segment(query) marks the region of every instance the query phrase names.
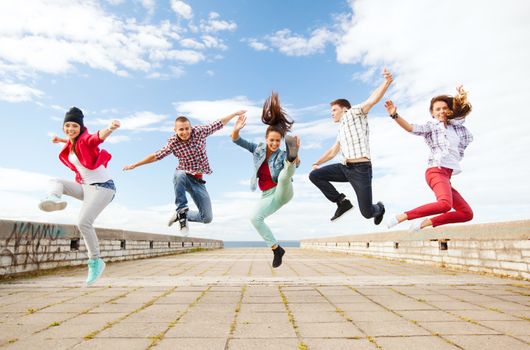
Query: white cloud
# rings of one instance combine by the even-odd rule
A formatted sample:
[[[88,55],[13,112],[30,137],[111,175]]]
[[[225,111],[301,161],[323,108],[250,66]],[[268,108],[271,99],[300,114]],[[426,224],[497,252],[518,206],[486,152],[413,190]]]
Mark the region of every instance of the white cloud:
[[[11,102],[19,102],[30,101],[35,98],[39,98],[45,94],[41,91],[24,85],[11,83],[7,83],[0,81],[0,100]]]
[[[269,46],[262,42],[254,38],[248,38],[241,41],[246,42],[247,42],[250,47],[257,51],[272,51],[272,50]]]
[[[141,2],[142,6],[146,9],[149,15],[153,15],[156,8],[156,4],[155,0],[141,0]]]
[[[280,52],[288,56],[306,56],[323,52],[328,43],[333,43],[336,39],[336,35],[332,32],[325,28],[319,28],[314,30],[308,38],[293,33],[288,29],[284,29],[276,32],[272,35],[268,36],[267,38],[273,48],[275,48]]]
[[[167,76],[172,63],[196,64],[206,59],[206,54],[195,50],[223,50],[227,48],[221,39],[205,34],[199,39],[183,39],[182,35],[185,31],[179,25],[166,20],[156,24],[139,22],[134,18],[121,18],[105,11],[97,1],[66,0],[52,0],[44,2],[36,0],[28,0],[23,2],[7,1],[0,2],[0,78],[11,81],[24,80],[37,77],[40,73],[59,74],[76,72],[77,67],[84,65],[94,69],[107,71],[122,77],[130,76],[134,72],[144,72],[149,76]],[[33,99],[41,95],[37,89],[27,88],[18,95],[6,94],[5,100],[14,101]],[[235,23],[220,21],[218,17],[210,15],[205,31],[214,32],[222,29],[221,23],[230,23],[224,30],[234,30]],[[141,4],[150,12],[154,11],[156,4],[153,0],[142,0]],[[186,3],[175,1],[171,4],[181,8]],[[177,49],[176,45],[184,41],[184,50]],[[12,89],[16,88],[20,90],[21,86],[13,85]],[[119,4],[115,1],[110,4]]]
[[[171,0],[171,7],[173,10],[177,15],[178,16],[188,20],[192,18],[193,17],[193,13],[192,8],[188,4],[183,1],[175,0]]]
[[[157,130],[157,128],[160,124],[169,120],[169,117],[166,115],[162,115],[147,111],[139,111],[128,117],[122,118],[110,118],[106,119],[98,118],[91,123],[94,125],[100,125],[105,126],[109,125],[112,120],[116,119],[120,120],[121,125],[119,130],[136,131],[148,131]]]
[[[230,31],[235,31],[237,28],[237,24],[232,21],[227,21],[219,19],[220,15],[215,12],[210,12],[208,20],[201,20],[199,27],[201,31],[206,32]]]

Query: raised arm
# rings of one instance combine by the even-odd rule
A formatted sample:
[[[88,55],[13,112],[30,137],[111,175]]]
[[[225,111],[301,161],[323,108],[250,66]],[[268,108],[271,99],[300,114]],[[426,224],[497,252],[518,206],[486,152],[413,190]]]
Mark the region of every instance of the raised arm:
[[[375,90],[373,92],[368,99],[361,104],[363,113],[368,114],[372,107],[379,102],[384,95],[388,88],[391,84],[393,80],[391,73],[385,68],[383,71],[383,75],[386,80]]]
[[[240,110],[231,114],[220,119],[221,123],[224,125],[225,125],[232,119],[237,116],[240,116],[245,114],[246,112],[246,110]]]
[[[117,120],[113,120],[107,128],[98,131],[99,135],[99,137],[101,140],[105,140],[112,132],[121,126],[120,122]]]
[[[231,136],[232,141],[236,141],[239,137],[239,133],[241,129],[245,127],[246,123],[246,117],[243,113],[242,115],[239,115],[234,126]]]
[[[412,132],[413,128],[411,124],[409,123],[404,119],[397,113],[397,108],[393,103],[391,100],[387,100],[384,105],[391,118],[395,120],[399,126],[400,126],[405,130],[409,132]]]
[[[158,160],[155,155],[156,154],[151,154],[139,161],[130,165],[124,166],[123,169],[125,171],[134,169],[139,166],[155,162]]]
[[[320,165],[334,158],[338,153],[340,149],[340,145],[337,141],[333,146],[326,151],[312,166],[312,170],[318,169]]]

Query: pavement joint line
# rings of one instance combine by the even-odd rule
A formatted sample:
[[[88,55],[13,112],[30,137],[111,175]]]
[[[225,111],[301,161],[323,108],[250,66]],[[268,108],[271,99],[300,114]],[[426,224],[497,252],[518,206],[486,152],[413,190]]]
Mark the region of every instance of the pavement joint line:
[[[244,297],[246,292],[247,287],[245,284],[241,289],[240,299],[239,300],[234,312],[234,316],[233,320],[231,324],[230,331],[227,340],[226,339],[224,350],[228,350],[229,348],[229,343],[232,338],[237,326],[237,321],[242,303]]]
[[[130,316],[139,312],[154,304],[158,300],[163,297],[169,294],[178,288],[178,286],[174,287],[164,292],[160,295],[143,304],[142,306],[135,310],[108,323],[104,326],[98,330],[92,332],[84,336],[85,341],[92,339],[97,335],[103,331],[110,328],[116,324],[124,320]]]
[[[420,328],[426,331],[433,336],[435,336],[441,339],[447,343],[456,347],[460,349],[466,350],[452,341],[435,332],[433,332],[420,324],[414,320],[410,320],[404,316],[400,314],[388,307],[374,300],[368,296],[358,290],[354,290],[359,294],[363,296],[372,302],[388,311],[406,321],[411,323]],[[408,297],[412,299],[417,300],[403,293],[392,288],[389,289],[397,293]]]
[[[145,349],[147,350],[151,349],[155,346],[162,340],[169,330],[175,326],[180,320],[183,317],[188,313],[190,309],[194,307],[204,296],[208,292],[209,292],[212,287],[213,286],[210,286],[204,290],[194,301],[187,306],[187,307],[176,319],[169,323],[169,324],[165,331],[163,331],[155,336],[151,337],[151,342],[147,348]],[[177,288],[176,286],[175,289]]]
[[[418,299],[408,295],[400,292],[401,291],[396,291],[398,293],[404,296],[417,301],[428,305],[435,308],[439,311],[442,311],[463,321],[494,331],[523,342],[528,345],[530,345],[530,343],[522,339],[516,337],[510,334],[501,332],[495,329],[470,318],[464,317],[457,314],[449,310],[445,310],[439,307],[424,300],[421,301]],[[442,293],[441,294],[452,298],[458,301],[467,303],[484,308],[482,305],[473,303],[453,296]],[[457,346],[450,341],[452,345]],[[392,287],[391,289],[395,291],[395,290]],[[445,340],[441,335],[440,337]],[[474,335],[479,335],[478,333]]]
[[[3,304],[0,305],[0,309],[3,307],[20,303],[20,301],[16,301],[14,302]],[[78,287],[70,286],[68,287],[63,287],[65,291],[66,290],[72,290],[77,288]],[[42,297],[45,297],[51,294],[53,294],[57,292],[55,291],[50,291],[50,292],[43,295]],[[10,296],[14,294],[16,294],[20,291],[15,291],[13,292],[8,294],[7,296]],[[41,309],[34,309],[36,310],[31,313],[36,312],[41,310],[44,308],[39,308]]]
[[[336,312],[347,321],[351,323],[360,333],[364,334],[367,340],[374,345],[378,349],[382,349],[382,348],[377,342],[374,337],[372,337],[369,335],[354,322],[351,318],[347,317],[345,312],[333,302],[317,287],[315,289],[329,304],[335,308],[335,312]],[[356,289],[349,286],[343,286],[348,288],[354,292],[357,293],[361,294]],[[359,339],[359,337],[351,337],[349,338],[355,339]]]
[[[298,339],[299,345],[298,343],[298,348],[302,350],[307,350],[308,348],[306,344],[304,343],[299,331],[295,318],[291,310],[290,309],[288,300],[285,294],[282,289],[282,285],[279,285],[278,288],[282,302],[287,312],[288,319]]]

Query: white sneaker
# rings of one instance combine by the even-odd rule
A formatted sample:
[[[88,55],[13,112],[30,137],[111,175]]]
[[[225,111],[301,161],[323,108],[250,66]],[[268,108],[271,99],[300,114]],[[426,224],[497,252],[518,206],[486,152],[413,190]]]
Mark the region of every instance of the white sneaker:
[[[418,221],[412,223],[410,227],[409,228],[409,232],[416,233],[420,231],[421,229],[422,220],[418,220]]]
[[[179,213],[175,212],[174,213],[171,218],[170,218],[168,222],[168,226],[171,227],[176,221],[177,223],[178,218],[178,214]]]
[[[62,210],[67,206],[67,202],[62,200],[61,199],[61,198],[55,195],[49,195],[49,196],[42,200],[39,204],[39,208],[44,211],[48,212]]]
[[[388,229],[389,229],[399,224],[398,220],[396,215],[392,215],[389,219],[386,220],[386,225]]]

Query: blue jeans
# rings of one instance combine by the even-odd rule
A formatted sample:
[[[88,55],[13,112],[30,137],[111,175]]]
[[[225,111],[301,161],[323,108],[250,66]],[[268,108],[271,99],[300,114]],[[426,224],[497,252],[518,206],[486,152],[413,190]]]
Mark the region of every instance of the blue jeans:
[[[371,218],[380,214],[381,210],[380,206],[372,204],[372,189],[371,185],[372,175],[372,169],[371,162],[362,162],[345,165],[339,163],[329,165],[313,170],[309,175],[310,180],[321,190],[329,201],[338,203],[346,196],[338,192],[331,182],[350,182],[357,196],[358,203],[361,214],[366,218]]]
[[[205,186],[205,181],[196,178],[181,170],[176,170],[173,181],[174,185],[176,211],[179,212],[185,209],[188,209],[188,201],[186,195],[186,191],[190,194],[199,211],[188,211],[187,218],[189,222],[195,222],[210,223],[213,217],[210,197]]]

